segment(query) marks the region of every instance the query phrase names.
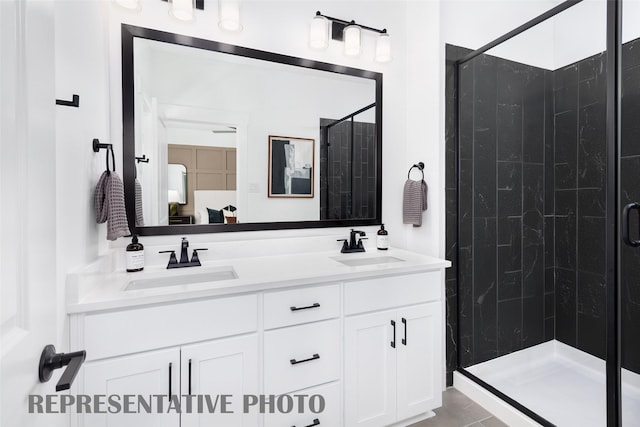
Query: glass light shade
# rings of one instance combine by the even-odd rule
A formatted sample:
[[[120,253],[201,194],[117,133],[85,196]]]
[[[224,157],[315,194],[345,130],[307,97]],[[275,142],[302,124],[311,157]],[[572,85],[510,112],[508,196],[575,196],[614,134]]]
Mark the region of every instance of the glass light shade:
[[[361,42],[361,30],[359,26],[355,25],[350,25],[344,28],[344,51],[345,55],[350,56],[356,56],[360,54]]]
[[[242,31],[243,27],[240,23],[240,10],[238,2],[234,0],[219,0],[219,20],[218,24],[221,29],[228,31],[237,32]]]
[[[194,9],[193,0],[171,0],[171,4],[169,13],[174,17],[179,20],[184,21],[192,21],[194,18]]]
[[[324,49],[328,47],[328,21],[325,17],[321,16],[315,16],[311,22],[309,36],[309,46],[314,49]]]
[[[134,10],[139,9],[140,5],[138,0],[115,0],[115,3],[120,6],[124,8]]]
[[[381,33],[376,42],[376,47],[375,60],[378,62],[389,62],[391,59],[391,49],[390,38],[387,33]]]

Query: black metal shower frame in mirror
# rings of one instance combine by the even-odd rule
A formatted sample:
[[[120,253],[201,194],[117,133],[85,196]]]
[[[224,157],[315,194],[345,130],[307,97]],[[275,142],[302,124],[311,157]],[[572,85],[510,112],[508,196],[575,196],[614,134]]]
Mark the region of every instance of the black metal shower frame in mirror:
[[[140,27],[122,24],[121,29],[123,130],[123,178],[125,190],[125,200],[129,224],[135,224],[135,154],[134,61],[134,39],[138,38],[157,41],[288,65],[369,79],[375,82],[376,182],[376,202],[374,218],[302,221],[264,222],[228,224],[176,225],[137,227],[131,226],[132,233],[143,236],[150,235],[176,235],[247,231],[340,227],[372,226],[381,224],[382,204],[382,87],[383,77],[381,73],[264,51]]]
[[[606,305],[607,340],[606,345],[606,389],[607,427],[617,427],[622,425],[621,360],[621,287],[619,276],[622,267],[619,254],[625,238],[622,227],[620,197],[621,109],[621,94],[622,0],[607,0],[606,27],[606,139],[607,150],[606,215]],[[458,240],[461,232],[460,220],[461,216],[460,157],[460,122],[459,117],[461,109],[459,91],[461,65],[516,36],[583,1],[581,0],[568,0],[478,49],[455,61],[454,85],[455,91],[455,166],[456,206],[456,235]],[[544,426],[554,427],[554,424],[471,373],[463,367],[460,358],[462,353],[458,351],[456,363],[458,372]],[[457,329],[456,333],[459,343],[460,335],[460,272],[461,246],[457,244],[456,292],[457,304]]]

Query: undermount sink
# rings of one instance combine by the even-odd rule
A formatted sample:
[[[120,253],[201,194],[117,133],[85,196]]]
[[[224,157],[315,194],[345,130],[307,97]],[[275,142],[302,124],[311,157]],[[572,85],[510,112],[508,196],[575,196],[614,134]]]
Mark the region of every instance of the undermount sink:
[[[343,256],[339,256],[330,258],[345,265],[353,267],[360,266],[377,265],[381,265],[398,262],[405,262],[402,259],[391,256],[387,256],[373,257],[363,258],[351,257],[347,258]]]
[[[125,288],[126,291],[156,288],[209,282],[237,279],[238,275],[231,266],[226,267],[210,268],[203,272],[178,274],[171,274],[175,271],[168,271],[166,276],[140,279],[134,279],[128,282]]]

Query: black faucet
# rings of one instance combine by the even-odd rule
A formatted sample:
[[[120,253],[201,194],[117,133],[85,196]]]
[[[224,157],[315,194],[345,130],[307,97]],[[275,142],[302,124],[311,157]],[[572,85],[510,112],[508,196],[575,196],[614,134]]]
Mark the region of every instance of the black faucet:
[[[345,239],[338,239],[338,241],[343,241],[343,245],[341,251],[343,253],[348,253],[365,252],[365,249],[363,245],[362,240],[366,240],[366,232],[352,229],[351,228],[349,240]],[[357,238],[358,234],[361,237]]]
[[[194,249],[192,255],[191,260],[189,260],[188,251],[189,243],[186,237],[183,236],[181,244],[181,254],[180,261],[177,260],[176,255],[174,250],[162,251],[158,253],[171,253],[170,258],[166,269],[177,268],[189,267],[202,266],[198,256],[198,251],[203,251],[207,250],[206,248]]]

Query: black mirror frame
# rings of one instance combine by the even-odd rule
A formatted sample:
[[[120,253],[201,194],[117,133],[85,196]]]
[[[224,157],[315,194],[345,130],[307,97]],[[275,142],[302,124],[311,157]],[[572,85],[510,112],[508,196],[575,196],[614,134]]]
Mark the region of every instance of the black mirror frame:
[[[122,69],[123,159],[123,176],[127,217],[132,234],[144,236],[159,235],[175,235],[246,231],[365,226],[381,224],[382,200],[382,73],[348,67],[248,48],[130,25],[121,24]],[[375,81],[376,93],[376,203],[375,218],[365,219],[270,222],[227,224],[171,225],[135,227],[135,153],[134,66],[134,41],[136,37],[257,59],[284,64],[371,79]]]

